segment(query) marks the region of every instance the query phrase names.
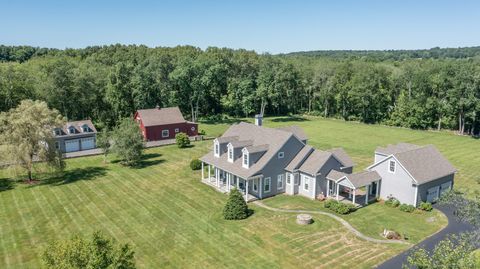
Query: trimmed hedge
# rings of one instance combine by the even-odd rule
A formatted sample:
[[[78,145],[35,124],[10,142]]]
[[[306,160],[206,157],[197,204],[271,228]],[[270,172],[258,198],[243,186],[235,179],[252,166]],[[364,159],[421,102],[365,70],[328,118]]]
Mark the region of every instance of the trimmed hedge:
[[[401,204],[399,208],[401,211],[410,213],[414,211],[415,209],[416,208],[412,205],[405,204]]]
[[[429,202],[421,202],[419,208],[424,211],[431,211],[433,208],[431,203]]]
[[[324,204],[324,207],[336,213],[341,214],[343,215],[348,214],[356,210],[356,209],[355,205],[351,204],[349,204],[337,201],[332,199],[328,199]]]
[[[400,205],[400,201],[397,199],[392,197],[390,198],[389,199],[385,201],[385,205],[389,206],[390,207],[394,207],[394,208],[399,206]]]
[[[201,166],[202,162],[198,159],[195,159],[191,160],[190,164],[190,168],[193,170],[200,170],[201,168]]]

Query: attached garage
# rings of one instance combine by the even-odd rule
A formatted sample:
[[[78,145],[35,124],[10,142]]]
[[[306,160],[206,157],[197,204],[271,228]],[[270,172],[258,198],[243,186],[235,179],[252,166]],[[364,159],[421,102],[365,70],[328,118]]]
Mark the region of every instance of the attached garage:
[[[80,149],[80,140],[78,139],[75,139],[71,140],[66,140],[65,143],[65,151],[68,152],[72,152],[79,151]]]
[[[427,191],[427,197],[426,201],[431,203],[436,201],[439,197],[440,191],[440,186],[435,186],[437,187],[429,188]]]
[[[95,142],[94,137],[89,137],[87,138],[82,138],[81,141],[81,149],[83,150],[94,149],[95,147]]]

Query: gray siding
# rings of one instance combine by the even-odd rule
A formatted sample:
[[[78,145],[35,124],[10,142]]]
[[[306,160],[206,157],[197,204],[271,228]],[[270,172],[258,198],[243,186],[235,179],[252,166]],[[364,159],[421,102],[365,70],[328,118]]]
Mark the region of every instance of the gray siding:
[[[96,148],[96,133],[81,133],[79,134],[59,136],[55,136],[55,141],[59,143],[59,150],[63,153],[67,152],[66,151],[65,142],[67,140],[80,139],[85,138],[94,137],[95,146]]]
[[[420,202],[428,200],[427,199],[427,190],[431,188],[435,187],[448,182],[452,182],[451,186],[453,189],[454,178],[454,174],[451,174],[446,176],[423,184],[418,186],[417,206]]]
[[[380,185],[380,196],[382,199],[386,199],[391,196],[395,197],[397,199],[402,203],[414,205],[415,201],[416,186],[414,185],[414,181],[407,173],[399,164],[397,161],[396,165],[396,169],[395,173],[390,173],[388,170],[389,166],[389,162],[392,157],[388,157],[387,160],[379,164],[371,169],[373,171],[377,171],[382,179]]]
[[[351,172],[351,168],[349,169],[339,170],[342,166],[343,165],[334,158],[332,156],[323,166],[320,170],[320,175],[317,176],[316,196],[322,193],[325,195],[327,194],[327,181],[326,176],[332,169],[334,170],[341,171],[347,173],[350,169],[350,174]]]
[[[273,196],[279,193],[285,193],[285,168],[296,155],[300,151],[304,145],[296,138],[293,135],[282,147],[279,152],[284,151],[284,158],[279,159],[277,155],[278,151],[275,155],[265,166],[262,170],[262,174],[264,175],[264,179],[270,176],[271,180],[271,191],[267,193],[263,192],[263,186],[262,189],[262,198]],[[278,191],[277,184],[277,176],[280,174],[284,176],[284,188]],[[265,184],[265,180],[261,183]]]

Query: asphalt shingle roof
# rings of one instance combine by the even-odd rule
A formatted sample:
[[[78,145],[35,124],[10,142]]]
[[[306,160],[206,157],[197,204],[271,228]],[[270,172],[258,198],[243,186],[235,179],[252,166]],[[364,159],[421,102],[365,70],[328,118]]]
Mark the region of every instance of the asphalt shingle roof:
[[[344,167],[352,167],[356,164],[353,161],[343,148],[335,148],[333,149],[327,150],[327,151],[332,153],[337,160],[341,162]]]
[[[177,107],[167,107],[169,108],[164,108],[142,109],[137,111],[145,127],[170,124],[178,123],[182,123],[186,122],[179,108]]]
[[[308,138],[303,129],[297,126],[293,126],[295,125],[291,126],[287,126],[278,128],[280,130],[281,130],[293,133],[298,138],[301,140],[307,140]]]

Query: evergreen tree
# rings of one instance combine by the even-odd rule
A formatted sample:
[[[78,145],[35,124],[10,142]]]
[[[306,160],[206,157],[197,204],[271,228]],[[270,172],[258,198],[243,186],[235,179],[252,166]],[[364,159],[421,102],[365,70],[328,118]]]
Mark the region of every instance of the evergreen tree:
[[[224,219],[229,220],[239,220],[244,219],[248,217],[249,210],[247,205],[240,192],[238,189],[235,188],[230,191],[229,197],[225,206],[223,210],[223,213]]]

